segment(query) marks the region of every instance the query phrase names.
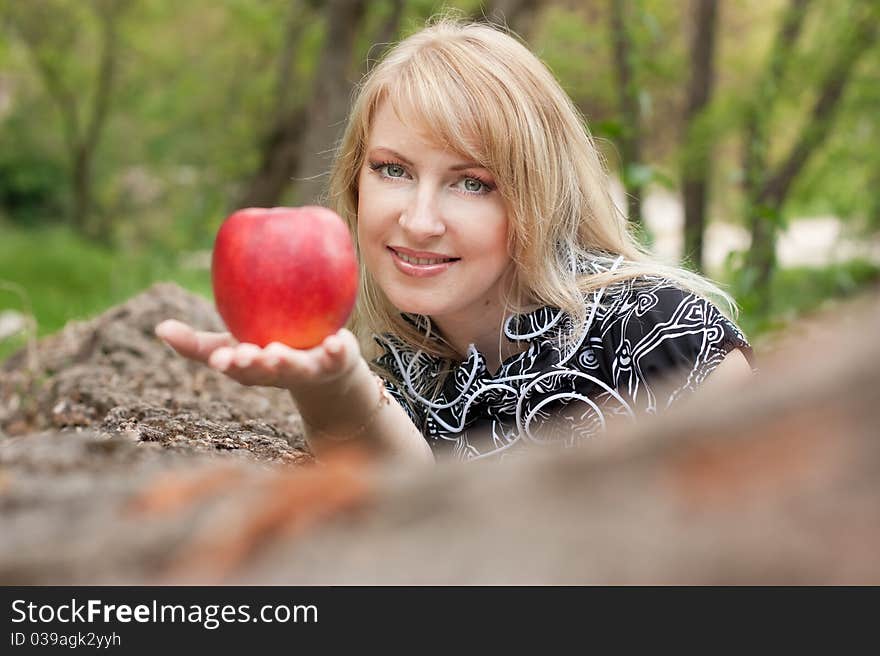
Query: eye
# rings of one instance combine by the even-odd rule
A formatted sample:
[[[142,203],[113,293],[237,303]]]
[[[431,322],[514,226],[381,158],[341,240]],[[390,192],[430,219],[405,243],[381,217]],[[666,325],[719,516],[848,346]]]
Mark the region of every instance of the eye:
[[[459,183],[461,186],[460,188],[464,193],[469,194],[484,195],[490,193],[495,188],[492,184],[473,175],[471,175],[461,179]]]
[[[485,185],[480,181],[475,178],[468,177],[463,180],[465,190],[466,190],[472,193],[477,193],[481,191]]]
[[[374,171],[378,172],[381,177],[386,178],[401,178],[406,175],[406,171],[404,167],[398,163],[385,161],[383,162],[370,162],[369,167]]]

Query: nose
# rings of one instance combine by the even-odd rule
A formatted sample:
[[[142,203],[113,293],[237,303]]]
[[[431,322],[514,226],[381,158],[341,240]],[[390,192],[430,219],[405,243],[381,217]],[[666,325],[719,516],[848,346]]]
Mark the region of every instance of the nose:
[[[401,227],[414,241],[425,241],[431,238],[442,236],[446,230],[445,223],[442,218],[436,193],[428,188],[421,188],[416,191],[411,201],[404,209],[400,216],[398,222]]]

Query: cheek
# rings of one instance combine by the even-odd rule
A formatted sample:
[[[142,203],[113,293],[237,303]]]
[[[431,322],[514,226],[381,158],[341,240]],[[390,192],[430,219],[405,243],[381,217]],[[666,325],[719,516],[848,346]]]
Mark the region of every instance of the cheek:
[[[368,181],[360,186],[361,191],[358,196],[357,221],[357,235],[362,250],[369,251],[376,239],[380,238],[389,209],[382,207],[381,194],[372,193]]]
[[[499,217],[484,229],[481,235],[475,235],[470,242],[494,264],[507,263],[510,258],[508,251],[508,222],[506,217]]]

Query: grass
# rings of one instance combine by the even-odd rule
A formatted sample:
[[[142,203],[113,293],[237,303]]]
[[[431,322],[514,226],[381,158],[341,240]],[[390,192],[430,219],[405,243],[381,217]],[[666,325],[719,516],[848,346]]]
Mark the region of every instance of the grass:
[[[783,330],[788,325],[807,315],[818,311],[880,284],[880,265],[863,260],[851,260],[822,267],[793,267],[777,271],[773,277],[770,306],[766,313],[756,313],[744,305],[737,322],[754,343]]]
[[[185,268],[177,264],[176,254],[152,252],[146,249],[128,252],[114,251],[87,242],[61,227],[25,230],[0,224],[0,312],[7,309],[34,314],[39,336],[55,332],[72,319],[87,319],[127,299],[160,280],[173,281],[194,292],[211,298],[210,275],[208,271]],[[15,337],[0,341],[0,361],[23,345],[24,337]],[[11,291],[10,287],[22,288],[26,299]]]

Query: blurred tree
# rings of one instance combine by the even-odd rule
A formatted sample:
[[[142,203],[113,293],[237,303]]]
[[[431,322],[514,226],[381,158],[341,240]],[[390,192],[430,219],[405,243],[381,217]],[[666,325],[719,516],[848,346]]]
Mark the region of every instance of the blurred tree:
[[[318,202],[326,181],[324,174],[328,170],[338,136],[344,127],[349,108],[349,99],[353,84],[352,66],[358,32],[364,21],[366,4],[364,0],[327,0],[324,13],[326,28],[324,43],[319,57],[314,86],[306,115],[306,129],[301,148],[296,178],[297,203],[310,204]]]
[[[492,0],[481,4],[479,9],[474,13],[473,18],[490,22],[507,27],[512,31],[527,40],[535,25],[536,17],[542,6],[548,3],[541,0]]]
[[[822,74],[807,122],[779,164],[773,168],[769,159],[772,106],[778,100],[785,71],[791,60],[811,0],[791,0],[783,15],[779,30],[771,48],[766,71],[745,114],[744,177],[747,222],[751,233],[751,247],[747,255],[743,283],[758,311],[768,308],[770,282],[775,266],[776,236],[782,220],[782,209],[793,183],[810,157],[823,143],[832,129],[836,112],[854,67],[864,53],[874,44],[880,32],[880,10],[874,0],[853,0],[850,6],[852,15],[846,26],[847,33],[839,38],[837,50],[830,54],[830,63]]]
[[[684,136],[681,179],[684,210],[684,256],[696,270],[703,271],[703,249],[709,182],[711,178],[711,137],[705,130],[701,130],[698,121],[711,99],[714,82],[714,56],[718,9],[718,0],[693,0],[693,10],[694,22],[692,26],[690,55],[691,71],[684,117]]]
[[[622,121],[619,139],[621,153],[624,185],[627,196],[628,218],[633,225],[641,228],[643,224],[641,207],[645,181],[641,172],[643,168],[641,152],[642,144],[642,123],[638,84],[636,80],[633,63],[635,55],[628,27],[628,21],[630,10],[628,0],[611,0],[610,9],[610,27],[614,57],[613,62],[616,78],[619,109]]]
[[[869,226],[874,229],[880,229],[880,166],[876,166],[871,173],[869,178],[871,183],[870,187],[872,190],[872,201],[868,211],[867,220]],[[876,163],[880,165],[880,160]]]
[[[353,63],[358,37],[366,22],[366,3],[360,0],[331,0],[325,3],[313,1],[306,3],[295,0],[291,3],[284,44],[279,59],[274,116],[270,120],[270,128],[261,145],[260,165],[238,202],[238,207],[277,205],[292,179],[296,179],[296,197],[299,204],[319,203],[325,183],[324,175],[329,167],[329,158],[349,111],[349,100],[354,81]],[[319,53],[314,85],[307,102],[291,108],[287,100],[287,89],[291,87],[290,63],[296,51],[296,45],[305,22],[316,19],[314,12],[323,5],[324,41]],[[404,8],[403,0],[391,0],[387,7],[387,13],[371,40],[371,44],[389,44],[398,34]],[[365,74],[381,53],[374,53],[364,59],[359,74]]]
[[[393,44],[399,33],[405,8],[405,0],[390,0],[387,14],[381,23],[379,28],[373,37],[369,46],[367,56],[363,59],[362,76],[367,74]]]
[[[268,128],[261,138],[260,149],[260,164],[237,203],[237,207],[262,206],[266,207],[278,204],[281,197],[297,169],[306,123],[306,105],[291,106],[289,98],[294,81],[293,76],[294,62],[306,24],[314,19],[314,13],[319,3],[292,0],[289,5],[282,47],[278,58],[273,110],[268,122]]]
[[[67,221],[64,191],[69,179],[67,169],[63,163],[45,152],[42,144],[38,143],[28,128],[34,114],[16,114],[2,118],[3,124],[0,133],[0,213],[19,225],[34,226],[42,223]]]
[[[88,74],[73,69],[80,62],[70,55],[75,49],[81,36],[81,7],[76,3],[60,0],[35,0],[26,3],[20,2],[3,4],[3,19],[25,46],[33,63],[59,113],[67,151],[72,199],[70,214],[72,227],[82,234],[101,241],[109,241],[112,236],[107,217],[96,206],[94,196],[94,161],[106,126],[116,82],[120,45],[119,36],[120,22],[131,4],[131,0],[92,0],[87,5],[97,26],[98,40],[97,63]]]
[[[868,236],[880,229],[880,222],[871,219],[873,207],[873,216],[878,218],[880,182],[880,150],[876,146],[880,138],[880,56],[864,56],[851,76],[837,112],[834,129],[824,144],[810,159],[793,185],[786,206],[786,215],[829,215],[839,218],[846,233]],[[812,49],[820,60],[829,50],[837,47],[839,31],[826,29]]]

